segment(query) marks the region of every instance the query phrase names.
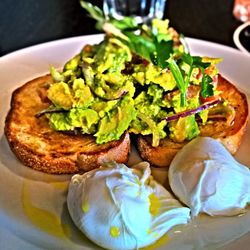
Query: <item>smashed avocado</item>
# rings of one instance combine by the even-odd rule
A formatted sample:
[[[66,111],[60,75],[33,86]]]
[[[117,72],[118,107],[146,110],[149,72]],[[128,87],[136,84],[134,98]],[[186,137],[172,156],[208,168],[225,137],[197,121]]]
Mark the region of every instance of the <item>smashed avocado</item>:
[[[216,64],[220,60],[211,58],[192,57],[189,53],[184,52],[183,46],[173,32],[168,27],[168,21],[155,20],[152,24],[152,30],[143,24],[143,35],[137,36],[133,33],[125,32],[121,35],[108,34],[101,43],[94,45],[86,45],[79,54],[75,56],[64,65],[63,70],[59,71],[52,67],[50,71],[54,81],[48,90],[48,97],[55,112],[45,112],[51,127],[56,130],[63,131],[77,131],[83,134],[92,134],[96,139],[96,143],[100,144],[119,139],[127,131],[135,134],[152,135],[152,145],[157,147],[161,139],[168,137],[177,142],[191,139],[200,134],[197,118],[197,115],[204,125],[208,118],[208,110],[204,110],[197,114],[188,115],[168,122],[166,117],[197,108],[202,104],[200,93],[205,93],[205,97],[213,95],[216,91],[216,84],[212,84],[217,72]],[[147,51],[140,49],[142,45]]]

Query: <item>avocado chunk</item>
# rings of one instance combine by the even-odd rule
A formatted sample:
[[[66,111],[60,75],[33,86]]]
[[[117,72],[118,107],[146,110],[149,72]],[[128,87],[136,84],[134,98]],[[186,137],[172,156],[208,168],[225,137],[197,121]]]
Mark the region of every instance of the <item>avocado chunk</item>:
[[[73,105],[73,98],[71,90],[68,85],[68,84],[63,82],[59,82],[52,85],[48,90],[48,98],[52,101],[55,106],[60,107],[66,110],[69,110]]]
[[[118,140],[122,135],[128,128],[132,120],[135,119],[136,115],[136,111],[133,104],[133,99],[127,96],[125,96],[120,102],[120,104],[115,107],[110,113],[102,118],[99,125],[98,132],[93,135],[96,137],[96,142],[100,144],[103,143],[114,140]]]
[[[170,122],[169,127],[170,125],[169,131],[170,129],[170,138],[177,142],[182,142],[185,140],[190,140],[199,135],[200,131],[194,115],[192,115],[182,118],[180,118],[176,121]]]

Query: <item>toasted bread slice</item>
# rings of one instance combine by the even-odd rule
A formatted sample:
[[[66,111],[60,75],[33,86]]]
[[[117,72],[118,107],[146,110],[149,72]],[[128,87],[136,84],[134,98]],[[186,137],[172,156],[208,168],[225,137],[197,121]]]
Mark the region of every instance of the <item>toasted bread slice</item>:
[[[236,115],[234,119],[233,124],[230,125],[225,121],[220,120],[200,126],[200,136],[205,136],[212,137],[219,140],[229,151],[231,154],[235,154],[239,147],[242,140],[242,137],[245,131],[248,119],[248,107],[247,100],[246,96],[242,93],[232,84],[227,80],[221,76],[219,76],[218,81],[218,85],[217,89],[221,91],[221,97],[226,100],[228,100],[229,104],[235,109]],[[176,154],[187,142],[187,141],[179,143],[175,142],[168,138],[165,138],[160,141],[160,145],[157,147],[151,147],[151,136],[139,136],[137,141],[137,145],[139,153],[143,159],[149,162],[153,165],[157,167],[168,167]]]
[[[14,91],[11,102],[11,108],[7,116],[5,124],[5,134],[11,149],[20,161],[25,165],[37,170],[49,173],[57,174],[76,173],[80,171],[88,171],[97,167],[103,162],[108,161],[115,161],[122,163],[127,162],[130,149],[130,141],[129,134],[125,133],[120,140],[107,143],[101,145],[97,145],[93,136],[89,135],[70,135],[62,132],[58,132],[50,128],[46,117],[44,116],[37,118],[34,116],[40,111],[45,109],[50,105],[49,101],[46,97],[46,90],[52,79],[50,75],[46,75],[30,81]]]

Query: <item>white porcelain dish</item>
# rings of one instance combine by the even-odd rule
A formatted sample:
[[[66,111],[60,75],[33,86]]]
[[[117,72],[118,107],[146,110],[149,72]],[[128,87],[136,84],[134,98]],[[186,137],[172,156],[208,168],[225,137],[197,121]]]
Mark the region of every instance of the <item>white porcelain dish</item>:
[[[85,43],[97,43],[102,39],[102,35],[91,35],[60,40],[34,46],[14,52],[0,58],[0,81],[1,85],[0,98],[0,216],[0,249],[77,249],[87,250],[92,249],[100,249],[80,233],[73,224],[68,213],[66,203],[67,188],[70,175],[54,176],[37,172],[22,165],[15,157],[9,148],[4,133],[4,122],[9,106],[12,91],[30,79],[47,73],[50,65],[61,67],[64,62],[80,51]],[[244,216],[227,218],[223,217],[214,218],[206,216],[200,216],[186,226],[179,226],[171,230],[160,242],[147,249],[216,249],[248,249],[250,242],[250,210]],[[236,85],[250,97],[250,57],[234,49],[209,42],[188,38],[187,39],[191,52],[196,55],[204,55],[225,58],[220,65],[220,70],[223,75]],[[236,157],[241,163],[250,166],[250,127],[248,126],[242,145]],[[155,175],[163,182],[166,175],[163,170],[159,171],[154,170]],[[130,158],[130,163],[138,161],[135,151]]]

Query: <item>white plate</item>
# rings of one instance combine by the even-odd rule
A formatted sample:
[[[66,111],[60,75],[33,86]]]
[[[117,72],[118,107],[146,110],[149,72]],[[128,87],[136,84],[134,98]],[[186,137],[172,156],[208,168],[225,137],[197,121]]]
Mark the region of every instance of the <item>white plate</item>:
[[[23,49],[0,58],[0,81],[1,85],[0,96],[0,187],[0,249],[100,249],[82,235],[74,226],[68,214],[66,203],[67,187],[70,175],[56,176],[44,174],[25,167],[18,161],[10,150],[4,135],[4,122],[9,106],[12,91],[30,79],[47,73],[50,65],[60,67],[87,43],[97,43],[102,39],[102,35],[92,35],[55,41]],[[187,226],[180,226],[173,229],[159,243],[147,249],[213,249],[217,247],[224,249],[247,249],[250,243],[250,210],[244,216],[228,218],[213,218],[206,216],[199,217]],[[187,41],[192,53],[198,55],[204,55],[225,58],[220,65],[221,73],[246,93],[249,99],[250,93],[250,57],[232,48],[212,43],[189,38]],[[250,129],[248,125],[246,135],[236,158],[250,167]],[[135,161],[132,156],[131,162]],[[157,172],[159,178],[161,173]]]

